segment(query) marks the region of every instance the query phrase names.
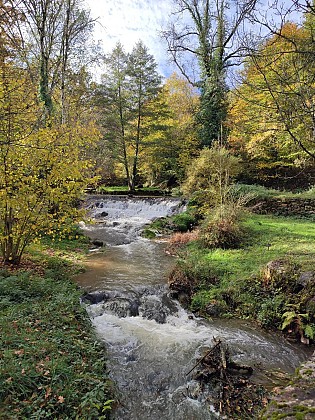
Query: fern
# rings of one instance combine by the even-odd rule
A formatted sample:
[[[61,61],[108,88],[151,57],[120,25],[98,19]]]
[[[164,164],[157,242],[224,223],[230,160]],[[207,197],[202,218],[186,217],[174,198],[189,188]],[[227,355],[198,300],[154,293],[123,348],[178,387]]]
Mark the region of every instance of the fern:
[[[294,321],[296,320],[297,316],[296,312],[292,311],[286,311],[282,316],[282,318],[284,318],[281,329],[283,330],[287,327]]]
[[[304,333],[306,337],[312,340],[314,338],[315,334],[315,324],[307,324],[304,328]]]

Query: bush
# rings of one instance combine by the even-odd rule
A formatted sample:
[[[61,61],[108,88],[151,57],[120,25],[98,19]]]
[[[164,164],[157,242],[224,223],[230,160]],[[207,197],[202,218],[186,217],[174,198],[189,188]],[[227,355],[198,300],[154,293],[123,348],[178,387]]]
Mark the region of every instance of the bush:
[[[266,328],[271,329],[279,328],[281,324],[281,319],[285,302],[285,295],[280,294],[265,299],[257,309],[257,319],[262,327]]]
[[[242,245],[243,241],[244,233],[240,226],[232,220],[226,219],[222,219],[217,221],[213,220],[208,224],[204,230],[202,238],[204,245],[208,248],[214,248],[231,249],[238,248]]]
[[[217,283],[217,274],[213,270],[205,256],[202,252],[193,252],[188,254],[185,260],[179,259],[173,271],[181,274],[177,275],[189,280],[193,284],[197,284],[199,288]]]
[[[246,184],[236,183],[231,186],[230,194],[231,194],[236,197],[247,196],[251,197],[253,199],[262,199],[279,196],[280,192],[277,190],[265,187],[261,185],[252,184],[254,185]]]
[[[182,189],[185,194],[194,198],[203,212],[208,212],[209,208],[216,206],[225,202],[227,197],[231,182],[240,171],[240,162],[238,158],[230,154],[229,150],[224,147],[218,145],[209,149],[205,148],[200,152],[200,156],[195,159],[190,165],[186,181],[182,184]]]
[[[156,238],[156,234],[154,230],[147,228],[145,228],[141,234],[141,236],[147,239],[152,239]]]
[[[210,248],[235,249],[240,247],[244,243],[247,236],[245,228],[241,224],[244,212],[242,208],[238,206],[234,206],[232,202],[230,204],[217,207],[205,222],[202,228],[201,238],[205,247]]]
[[[198,240],[199,236],[199,231],[195,230],[196,231],[182,233],[178,232],[174,234],[170,237],[169,243],[167,249],[168,252],[172,254],[176,255],[178,251],[179,250],[186,246],[190,242]]]
[[[172,218],[172,229],[177,232],[185,232],[189,231],[195,226],[196,222],[195,218],[193,215],[188,212],[186,212],[176,215]]]

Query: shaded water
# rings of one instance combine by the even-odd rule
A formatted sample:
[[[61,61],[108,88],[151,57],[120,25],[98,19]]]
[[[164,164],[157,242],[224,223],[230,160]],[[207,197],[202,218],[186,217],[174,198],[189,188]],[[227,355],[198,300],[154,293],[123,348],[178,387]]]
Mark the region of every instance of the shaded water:
[[[165,243],[143,239],[139,235],[141,229],[149,220],[179,211],[181,203],[172,199],[137,199],[92,197],[88,202],[89,209],[97,224],[82,227],[87,235],[108,244],[104,253],[93,253],[88,260],[88,271],[77,278],[78,283],[88,291],[97,303],[91,304],[87,308],[98,334],[106,344],[108,351],[110,372],[119,390],[121,404],[114,414],[114,419],[125,420],[199,420],[218,418],[212,405],[200,391],[198,383],[188,373],[205,348],[213,345],[213,338],[220,338],[228,343],[233,360],[253,366],[263,380],[263,371],[275,369],[291,372],[308,356],[300,349],[288,343],[280,336],[260,331],[248,324],[237,321],[207,321],[196,318],[169,298],[166,283],[167,272],[174,263],[173,259],[164,253]]]

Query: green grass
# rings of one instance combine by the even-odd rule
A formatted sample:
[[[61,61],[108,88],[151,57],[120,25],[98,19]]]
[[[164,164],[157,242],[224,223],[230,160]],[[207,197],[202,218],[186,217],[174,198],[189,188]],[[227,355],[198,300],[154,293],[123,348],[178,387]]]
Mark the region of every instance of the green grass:
[[[309,199],[315,199],[315,186],[307,190],[298,192],[283,191],[269,188],[259,185],[239,184],[235,184],[232,188],[232,192],[237,195],[245,195],[249,194],[255,198],[262,199],[271,198],[288,199],[292,198]]]
[[[230,280],[236,280],[241,277],[243,278],[259,272],[269,261],[276,259],[288,257],[303,265],[305,270],[312,269],[315,256],[315,224],[309,221],[291,218],[284,218],[260,215],[251,215],[243,225],[249,230],[249,243],[245,248],[232,250],[224,250],[218,249],[206,253],[205,258],[209,260],[214,270],[222,275],[223,274]]]
[[[114,192],[118,191],[121,192],[127,192],[129,191],[128,186],[100,186],[97,188],[97,192]]]
[[[185,252],[182,259],[178,263],[179,270],[196,284],[192,301],[192,309],[204,315],[208,304],[216,305],[222,316],[232,316],[257,319],[262,326],[268,328],[281,327],[284,313],[291,311],[298,313],[309,313],[309,328],[315,328],[315,308],[310,299],[315,292],[314,286],[300,290],[296,281],[299,272],[314,270],[315,250],[315,225],[308,220],[260,215],[250,215],[243,223],[248,232],[247,244],[243,248],[230,250],[216,249],[212,250],[201,248],[198,242],[191,244]],[[269,284],[265,284],[264,271],[267,263],[276,260],[285,260],[289,271],[286,278]]]
[[[126,193],[130,192],[128,186],[100,186],[97,188],[97,192],[102,193],[102,192],[109,193]],[[140,192],[145,193],[143,192],[152,193],[157,192],[157,193],[161,192],[161,189],[157,187],[144,187],[142,188],[137,188],[135,189],[135,193]]]
[[[31,269],[12,271],[3,268],[0,273],[0,328],[1,332],[0,353],[0,419],[19,419],[105,419],[109,406],[110,383],[106,371],[106,356],[103,346],[98,342],[86,312],[80,304],[80,297],[82,293],[68,277],[76,270],[72,267],[77,263],[70,254],[83,245],[78,238],[72,241],[62,241],[57,245],[48,241],[36,250],[35,245],[28,256],[32,261],[27,263]],[[34,273],[33,264],[42,266],[43,277]]]

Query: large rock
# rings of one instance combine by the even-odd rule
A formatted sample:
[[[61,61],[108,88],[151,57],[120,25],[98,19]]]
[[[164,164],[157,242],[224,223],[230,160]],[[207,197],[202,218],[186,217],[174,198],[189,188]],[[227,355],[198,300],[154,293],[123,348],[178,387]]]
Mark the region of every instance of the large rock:
[[[303,419],[308,420],[315,419],[315,352],[312,357],[306,362],[302,364],[297,374],[293,379],[289,386],[282,388],[278,388],[274,390],[274,394],[268,406],[261,415],[260,418],[264,420],[271,419]]]

